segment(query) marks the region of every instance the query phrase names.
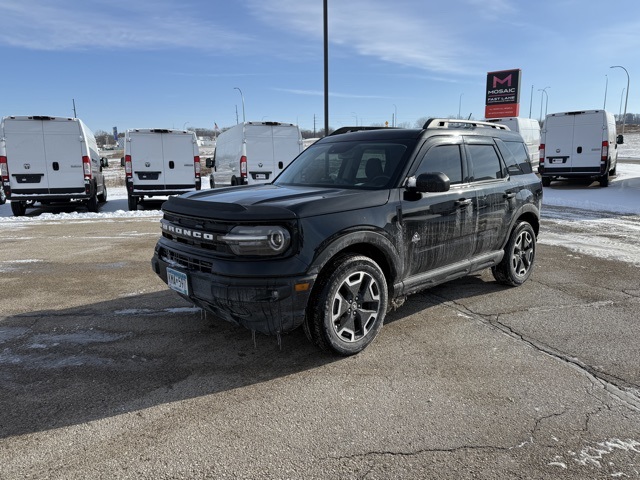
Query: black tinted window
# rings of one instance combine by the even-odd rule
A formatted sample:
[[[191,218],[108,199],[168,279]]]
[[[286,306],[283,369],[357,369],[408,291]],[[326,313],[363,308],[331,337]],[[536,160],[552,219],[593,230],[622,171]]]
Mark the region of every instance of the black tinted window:
[[[507,147],[509,151],[513,156],[520,172],[521,173],[532,173],[533,170],[531,164],[526,145],[523,143],[515,141],[507,141],[505,142],[497,141],[501,154],[503,150],[503,146]],[[513,173],[508,162],[507,164],[510,175],[518,174],[518,172],[514,169]],[[503,156],[506,161],[507,156],[503,153]]]
[[[442,172],[448,176],[452,185],[462,183],[462,169],[460,145],[437,145],[428,150],[420,165],[416,174]]]
[[[471,144],[466,147],[471,159],[473,174],[473,180],[478,181],[496,179],[502,178],[502,168],[499,157],[494,146],[490,144]]]

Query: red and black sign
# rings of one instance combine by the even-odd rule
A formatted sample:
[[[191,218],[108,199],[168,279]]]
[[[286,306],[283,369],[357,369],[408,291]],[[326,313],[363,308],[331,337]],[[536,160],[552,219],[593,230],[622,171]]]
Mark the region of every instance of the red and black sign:
[[[485,118],[517,117],[519,113],[520,83],[521,75],[521,69],[507,70],[487,73],[487,78]]]

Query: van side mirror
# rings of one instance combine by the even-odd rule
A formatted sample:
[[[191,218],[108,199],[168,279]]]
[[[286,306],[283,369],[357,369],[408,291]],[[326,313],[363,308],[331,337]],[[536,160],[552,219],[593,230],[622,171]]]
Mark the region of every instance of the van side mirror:
[[[105,168],[109,166],[108,159],[106,157],[102,157],[100,160],[100,164],[101,168]]]
[[[620,145],[623,144],[624,144],[624,136],[621,134],[617,136],[617,138],[616,143]]]
[[[205,159],[205,164],[207,168],[214,168],[215,166],[215,159],[209,157]]]
[[[125,166],[125,157],[121,157],[121,158],[120,162],[122,168],[123,167]]]

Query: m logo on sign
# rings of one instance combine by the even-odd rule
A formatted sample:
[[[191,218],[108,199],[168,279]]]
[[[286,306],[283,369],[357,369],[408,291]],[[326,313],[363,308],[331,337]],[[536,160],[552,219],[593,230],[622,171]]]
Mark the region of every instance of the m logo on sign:
[[[512,76],[511,74],[506,77],[507,78],[501,79],[496,76],[493,77],[493,89],[497,88],[498,84],[503,85],[506,83],[506,86],[511,87],[512,85]]]

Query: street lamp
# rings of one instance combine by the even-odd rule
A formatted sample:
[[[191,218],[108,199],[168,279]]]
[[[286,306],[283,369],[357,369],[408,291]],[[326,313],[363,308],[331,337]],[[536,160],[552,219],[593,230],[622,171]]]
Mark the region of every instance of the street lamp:
[[[397,107],[394,103],[394,116],[392,124],[393,127],[396,127],[397,121]]]
[[[462,118],[461,117],[461,101],[463,94],[462,92],[459,97],[459,104],[458,119]]]
[[[240,88],[236,87],[233,88],[237,90],[240,92],[242,103],[243,121],[243,123],[246,123],[245,110],[245,106],[244,97],[242,92]]]
[[[542,89],[538,89],[538,91],[540,91],[545,95],[546,95],[545,117],[546,118],[548,103],[548,95],[546,91],[547,88],[551,88],[552,87],[548,86]],[[540,121],[542,124],[542,110],[543,96],[541,93],[541,98],[540,117]]]
[[[627,88],[623,88],[621,93],[621,97],[619,110],[618,121],[619,123],[622,113],[622,105],[623,99],[626,89]]]
[[[184,122],[183,126],[183,130],[186,130],[186,125],[190,123],[187,121],[188,122]]]
[[[606,110],[607,92],[608,88],[608,77],[609,76],[605,75],[606,79],[605,90],[604,99],[603,110]]]
[[[626,95],[624,113],[623,121],[622,134],[624,134],[626,121],[627,107],[629,88],[630,79],[629,74],[626,68],[622,66],[616,65],[617,66],[612,66],[609,68],[620,68],[624,70],[627,76],[627,84]]]

